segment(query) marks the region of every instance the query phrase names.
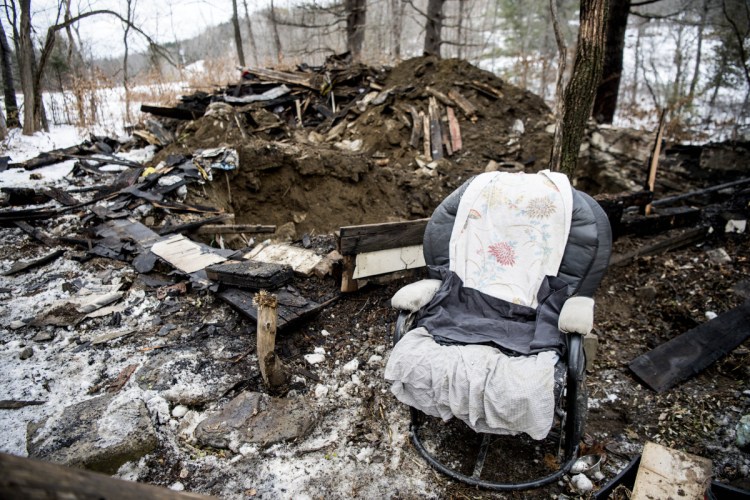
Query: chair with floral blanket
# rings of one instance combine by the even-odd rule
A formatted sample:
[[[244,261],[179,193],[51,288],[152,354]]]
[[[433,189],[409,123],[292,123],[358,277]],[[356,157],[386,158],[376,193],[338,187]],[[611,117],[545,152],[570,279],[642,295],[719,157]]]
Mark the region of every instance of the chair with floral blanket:
[[[564,174],[543,171],[535,174],[494,172],[473,177],[442,202],[427,224],[423,243],[429,278],[406,286],[394,295],[392,303],[400,312],[385,375],[396,398],[412,407],[412,438],[417,449],[433,467],[455,479],[477,486],[498,490],[528,489],[555,481],[571,468],[583,431],[587,401],[584,383],[585,361],[582,337],[593,330],[594,294],[607,268],[611,247],[611,230],[605,213],[591,197],[572,188]],[[545,477],[513,483],[489,481],[480,477],[492,436],[523,434],[540,441],[555,433],[559,438],[560,469]],[[428,451],[421,436],[423,413],[446,421],[454,417],[485,437],[471,475],[454,470]]]

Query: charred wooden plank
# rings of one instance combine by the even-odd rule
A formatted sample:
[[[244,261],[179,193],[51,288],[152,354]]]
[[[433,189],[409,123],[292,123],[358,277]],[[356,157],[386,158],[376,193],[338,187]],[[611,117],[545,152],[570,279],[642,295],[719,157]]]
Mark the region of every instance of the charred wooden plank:
[[[277,328],[281,330],[297,323],[319,312],[327,303],[321,304],[298,295],[295,295],[287,290],[281,290],[277,292],[278,306],[278,321]],[[220,298],[235,308],[241,313],[253,321],[257,323],[258,314],[257,307],[253,302],[254,293],[234,288],[230,288],[216,293]]]
[[[653,244],[648,245],[627,253],[613,255],[611,259],[610,266],[615,267],[626,265],[638,257],[662,253],[669,251],[702,241],[708,234],[708,228],[704,227],[701,227],[688,230],[678,235],[666,239]]]
[[[477,108],[465,97],[458,91],[454,89],[451,89],[448,94],[448,95],[472,122],[477,122]]]
[[[619,234],[649,235],[671,229],[693,226],[699,223],[701,214],[701,210],[690,207],[674,207],[676,208],[663,209],[659,214],[646,216],[638,216],[631,219],[622,221],[620,228]]]
[[[431,97],[429,101],[429,123],[430,145],[430,152],[433,160],[438,160],[443,158],[443,148],[442,131],[440,115],[440,110],[437,101],[434,97]]]
[[[240,224],[218,225],[214,224],[206,224],[192,231],[195,234],[219,234],[266,233],[273,233],[277,230],[275,225]]]
[[[448,107],[447,110],[448,124],[450,135],[451,146],[454,153],[459,152],[462,148],[462,140],[460,127],[454,111],[452,107]]]
[[[200,118],[205,113],[202,111],[192,110],[180,107],[171,107],[155,106],[142,104],[139,111],[161,117],[182,120],[194,120]]]
[[[421,244],[426,226],[429,219],[425,218],[412,221],[399,222],[340,227],[338,240],[339,252],[343,255],[354,255],[359,253],[390,249]]]
[[[663,392],[697,374],[744,342],[750,335],[750,300],[741,305],[724,313],[709,321],[678,336],[633,360],[628,366],[642,382],[657,392]]]
[[[2,273],[2,275],[7,276],[19,273],[35,267],[41,266],[56,259],[66,252],[63,250],[57,250],[49,254],[38,259],[25,262],[18,262],[12,265],[10,269]]]
[[[170,234],[179,233],[192,232],[207,224],[214,224],[219,222],[234,221],[234,214],[221,214],[216,216],[211,217],[174,226],[167,226],[159,229],[155,232],[162,236]]]
[[[309,88],[313,90],[319,90],[319,86],[315,80],[317,75],[313,74],[292,73],[260,68],[245,68],[244,72],[255,76],[262,80],[273,82],[278,82],[301,86]]]
[[[276,289],[289,283],[294,278],[294,271],[291,266],[253,261],[244,261],[242,262],[231,262],[213,265],[206,268],[207,277],[224,285],[255,290],[265,289],[270,290]]]
[[[41,153],[37,156],[26,161],[9,164],[9,168],[22,168],[26,170],[32,170],[59,163],[64,160],[64,156],[60,155],[75,154],[86,154],[86,144],[80,144],[68,147],[62,148],[47,152]]]
[[[33,238],[50,247],[54,246],[58,243],[56,239],[48,235],[40,229],[33,227],[27,223],[23,221],[16,221],[15,225],[20,229]]]

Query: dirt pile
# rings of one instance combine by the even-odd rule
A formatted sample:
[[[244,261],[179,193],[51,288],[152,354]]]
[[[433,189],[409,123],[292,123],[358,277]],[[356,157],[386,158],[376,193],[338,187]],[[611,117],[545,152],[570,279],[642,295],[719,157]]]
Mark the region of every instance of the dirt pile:
[[[193,154],[197,149],[226,146],[239,150],[240,168],[228,174],[227,182],[215,182],[191,193],[193,202],[214,204],[236,214],[239,223],[293,224],[296,234],[330,232],[344,225],[412,219],[427,216],[446,195],[472,175],[483,172],[489,161],[522,163],[530,171],[544,169],[553,138],[547,129],[551,122],[550,111],[542,99],[464,61],[425,57],[408,60],[393,69],[361,70],[366,78],[348,79],[341,95],[350,97],[333,117],[325,117],[326,109],[317,103],[323,114],[310,112],[309,95],[325,98],[307,88],[306,114],[290,115],[291,104],[252,104],[236,108],[218,101],[208,105],[205,116],[177,126],[177,142],[162,150],[156,161],[170,154]],[[412,137],[415,121],[409,111],[429,116],[429,102],[436,92],[444,96],[455,91],[478,110],[471,117],[456,107],[455,113],[463,147],[435,161],[425,157],[422,140],[415,144]],[[441,116],[445,116],[447,106],[437,102]]]

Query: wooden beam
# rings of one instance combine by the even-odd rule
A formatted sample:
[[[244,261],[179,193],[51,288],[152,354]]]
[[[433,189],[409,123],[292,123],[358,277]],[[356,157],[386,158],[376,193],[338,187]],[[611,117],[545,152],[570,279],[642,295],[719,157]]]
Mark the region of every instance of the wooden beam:
[[[421,244],[423,239],[425,229],[429,218],[410,221],[340,227],[339,232],[339,252],[343,255],[354,255],[359,253],[390,249]]]
[[[647,235],[678,228],[694,226],[700,222],[701,210],[690,207],[677,207],[661,210],[658,215],[639,216],[629,220],[623,221],[620,225],[618,234],[624,234]]]
[[[237,224],[220,225],[212,224],[205,224],[191,231],[193,234],[239,234],[246,233],[250,234],[263,233],[274,233],[277,227],[275,225]]]
[[[257,355],[262,378],[267,387],[272,391],[278,391],[288,384],[290,377],[289,372],[275,352],[275,343],[277,324],[277,312],[278,302],[276,296],[265,291],[261,290],[253,299],[257,307],[257,326],[256,330],[257,344]]]
[[[106,475],[84,470],[69,468],[47,462],[0,453],[0,470],[4,471],[0,477],[0,498],[33,499],[84,499],[161,500],[203,499],[214,498],[192,493],[174,491],[166,488],[113,478]]]
[[[676,236],[670,237],[656,243],[644,246],[623,254],[616,254],[612,256],[610,266],[615,267],[623,266],[628,264],[637,257],[662,253],[686,246],[704,240],[708,234],[708,228],[704,227],[700,227],[688,230]]]
[[[658,130],[650,161],[649,169],[649,173],[647,181],[647,186],[649,191],[653,192],[654,190],[656,176],[659,160],[666,121],[666,109],[663,109],[660,116]],[[651,211],[651,204],[644,206],[644,214],[649,215]]]
[[[462,140],[460,126],[456,118],[454,109],[451,107],[447,107],[447,113],[451,144],[454,154],[462,149]]]
[[[438,160],[443,158],[443,145],[440,115],[440,110],[437,101],[434,97],[430,97],[429,102],[429,120],[430,142],[430,149],[432,160]]]
[[[155,116],[181,120],[194,120],[203,116],[204,112],[195,111],[179,107],[170,107],[154,106],[142,104],[140,108],[140,112],[151,114]]]
[[[697,374],[744,342],[750,335],[750,300],[741,305],[676,337],[633,360],[629,367],[642,382],[655,391],[662,392]]]
[[[458,91],[454,89],[451,89],[448,94],[448,95],[464,113],[472,122],[477,122],[477,110],[475,106],[465,97]]]

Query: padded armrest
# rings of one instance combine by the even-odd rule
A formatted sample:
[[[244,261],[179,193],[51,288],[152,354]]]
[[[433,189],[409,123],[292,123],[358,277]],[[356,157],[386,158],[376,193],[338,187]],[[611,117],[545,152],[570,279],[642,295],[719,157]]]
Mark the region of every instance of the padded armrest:
[[[410,284],[403,287],[392,297],[391,304],[395,309],[410,311],[415,312],[427,305],[434,296],[441,284],[441,280],[435,279],[425,279]]]
[[[591,332],[593,325],[594,298],[579,296],[574,296],[567,299],[563,306],[559,316],[558,327],[560,331],[567,333],[577,333],[585,335]]]

